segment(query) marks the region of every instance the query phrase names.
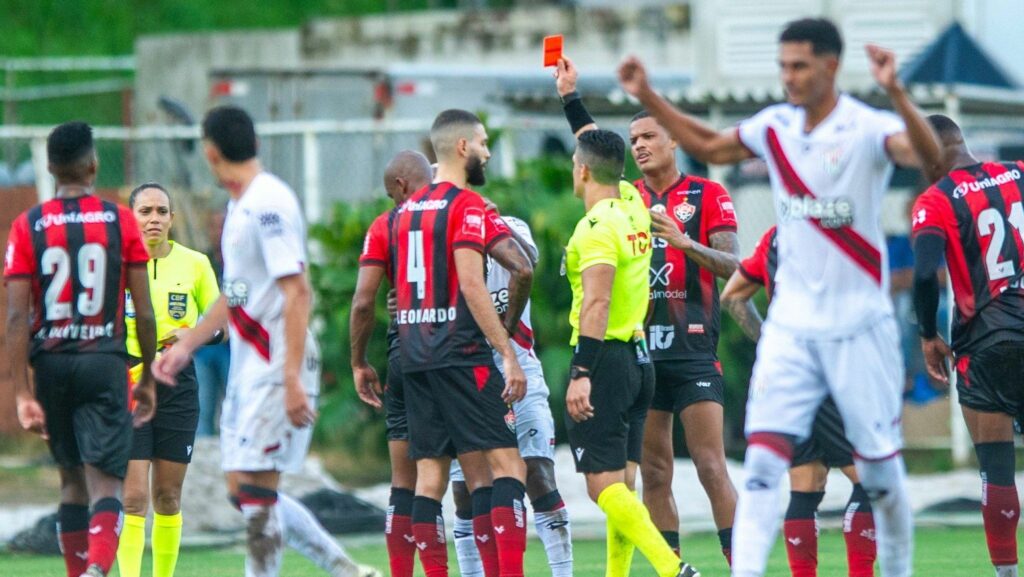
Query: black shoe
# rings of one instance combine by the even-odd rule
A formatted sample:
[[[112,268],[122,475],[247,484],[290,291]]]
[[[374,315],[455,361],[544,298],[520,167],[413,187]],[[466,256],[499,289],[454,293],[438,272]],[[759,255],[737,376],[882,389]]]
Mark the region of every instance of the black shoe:
[[[677,577],[701,577],[701,573],[694,567],[687,563],[682,562]]]

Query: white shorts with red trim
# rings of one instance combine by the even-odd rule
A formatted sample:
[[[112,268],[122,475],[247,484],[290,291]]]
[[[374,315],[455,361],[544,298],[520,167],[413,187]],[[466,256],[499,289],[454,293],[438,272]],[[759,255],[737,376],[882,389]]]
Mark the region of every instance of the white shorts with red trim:
[[[847,436],[859,458],[870,460],[885,459],[898,453],[902,446],[901,417],[904,370],[898,327],[893,317],[887,317],[860,332],[845,338],[810,338],[770,323],[763,325],[747,404],[746,433],[771,432],[791,434],[802,440],[807,439],[819,406],[830,393],[834,398],[844,422]]]
[[[220,440],[223,471],[265,471],[294,472],[301,470],[310,445],[313,426],[299,428],[292,425],[285,410],[285,389],[281,377],[245,382],[233,382],[229,384],[222,408]],[[313,338],[307,338],[306,357],[300,378],[311,404],[315,410],[318,399],[320,380],[320,355]]]

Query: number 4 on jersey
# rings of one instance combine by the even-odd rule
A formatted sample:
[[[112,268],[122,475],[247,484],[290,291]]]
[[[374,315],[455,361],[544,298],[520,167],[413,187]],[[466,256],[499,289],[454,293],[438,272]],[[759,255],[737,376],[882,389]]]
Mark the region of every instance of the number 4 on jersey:
[[[1002,250],[1005,238],[1005,226],[1003,216],[997,208],[987,208],[979,213],[977,223],[979,236],[983,238],[991,235],[992,239],[986,252],[986,266],[990,282],[1017,275],[1013,261],[1000,261],[1000,254]],[[1011,204],[1008,221],[1017,232],[1018,237],[1024,240],[1024,210],[1020,201]]]
[[[426,280],[426,272],[423,243],[423,231],[417,230],[411,230],[408,234],[407,281],[416,284],[417,299],[425,299],[426,288],[425,284]]]

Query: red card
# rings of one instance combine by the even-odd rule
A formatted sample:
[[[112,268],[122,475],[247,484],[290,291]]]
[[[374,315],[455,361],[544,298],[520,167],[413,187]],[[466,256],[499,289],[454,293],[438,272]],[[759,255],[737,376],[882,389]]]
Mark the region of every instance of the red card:
[[[546,67],[556,66],[558,62],[562,57],[563,41],[563,35],[559,35],[549,36],[545,37],[543,43],[543,66]]]

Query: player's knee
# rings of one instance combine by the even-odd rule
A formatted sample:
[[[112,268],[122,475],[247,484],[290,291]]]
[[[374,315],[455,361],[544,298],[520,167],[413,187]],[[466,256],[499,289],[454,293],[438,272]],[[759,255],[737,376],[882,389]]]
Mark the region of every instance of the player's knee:
[[[452,481],[452,493],[456,511],[456,516],[462,519],[472,519],[472,498],[470,492],[466,483],[461,481]]]
[[[532,458],[526,459],[527,473],[527,493],[532,500],[549,494],[557,490],[554,472],[554,465],[551,460],[544,458]]]
[[[158,489],[153,496],[153,507],[155,512],[161,515],[174,515],[180,511],[180,491],[176,490],[162,489]]]
[[[702,451],[699,453],[691,453],[700,482],[706,487],[710,485],[715,485],[728,481],[728,473],[724,456],[719,454],[714,451]]]
[[[767,490],[776,490],[782,477],[788,469],[792,456],[793,439],[787,435],[772,433],[756,433],[751,435],[745,457],[744,466],[746,473],[745,488],[750,491]]]
[[[884,506],[895,492],[901,488],[901,481],[904,474],[902,460],[896,457],[876,461],[860,461],[858,468],[861,478],[861,485],[872,503]]]
[[[125,515],[145,516],[148,510],[147,495],[126,491],[123,496],[122,502]]]
[[[641,464],[641,473],[645,491],[658,492],[671,491],[671,485],[673,477],[673,468],[670,460],[666,463],[665,459],[655,458],[648,459],[645,453],[644,460]]]

